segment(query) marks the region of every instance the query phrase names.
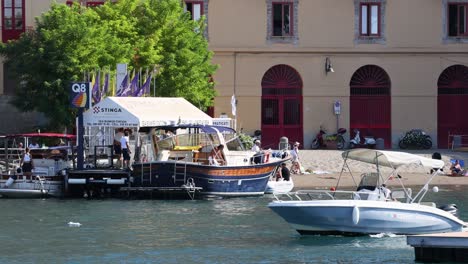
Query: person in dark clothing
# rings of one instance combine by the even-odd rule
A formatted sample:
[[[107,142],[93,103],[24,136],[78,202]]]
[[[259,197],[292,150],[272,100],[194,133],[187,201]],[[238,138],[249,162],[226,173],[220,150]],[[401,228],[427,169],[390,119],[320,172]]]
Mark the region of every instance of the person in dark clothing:
[[[281,166],[280,170],[278,170],[278,172],[277,181],[281,179],[283,179],[285,181],[289,181],[290,179],[290,170],[287,168],[286,163],[282,163]]]

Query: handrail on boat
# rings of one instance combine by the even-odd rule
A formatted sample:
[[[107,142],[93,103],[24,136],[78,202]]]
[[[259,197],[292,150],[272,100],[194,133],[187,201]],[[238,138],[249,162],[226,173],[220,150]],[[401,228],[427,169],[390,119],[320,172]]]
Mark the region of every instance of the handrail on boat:
[[[359,191],[350,191],[338,190],[334,191],[328,190],[300,190],[298,191],[280,194],[273,194],[276,201],[283,201],[282,197],[287,197],[290,201],[319,200],[336,200],[340,199],[344,195],[350,195],[347,199],[360,200],[366,200],[366,196],[375,194],[371,192]],[[400,199],[406,199],[405,202],[409,202],[408,201],[407,197],[397,197]],[[385,198],[386,201],[392,201],[397,199]],[[411,192],[411,189],[408,190]]]

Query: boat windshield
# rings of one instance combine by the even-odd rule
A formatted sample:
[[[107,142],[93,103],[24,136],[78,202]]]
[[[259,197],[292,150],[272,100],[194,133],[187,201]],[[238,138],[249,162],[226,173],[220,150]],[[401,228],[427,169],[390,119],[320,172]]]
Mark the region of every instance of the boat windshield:
[[[175,135],[167,136],[158,132],[153,133],[155,144],[158,151],[165,150],[198,150],[204,147],[212,146],[216,146],[222,143],[221,142],[217,134],[213,133],[195,133],[179,134]],[[240,140],[236,134],[230,133],[222,133],[225,141],[226,146],[228,150],[244,150],[243,146]]]
[[[372,191],[376,189],[376,188],[379,184],[379,174],[377,173],[365,173],[361,175],[361,180],[358,187],[357,191],[360,191],[364,189],[366,190],[370,190]]]

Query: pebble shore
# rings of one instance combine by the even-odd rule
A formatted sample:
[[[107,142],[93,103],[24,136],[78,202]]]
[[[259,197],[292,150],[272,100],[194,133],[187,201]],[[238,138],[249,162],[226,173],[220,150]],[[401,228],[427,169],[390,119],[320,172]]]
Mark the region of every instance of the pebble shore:
[[[343,167],[343,160],[342,156],[343,150],[300,150],[299,155],[302,165],[309,174],[293,175],[295,190],[302,189],[321,189],[335,187],[339,179],[341,187],[354,187],[359,182],[361,174],[367,172],[375,172],[375,166],[360,162],[352,161],[348,162],[351,173],[346,170],[340,179],[340,173]],[[402,177],[400,180],[407,186],[422,186],[427,180],[430,175],[428,171],[419,166],[406,166],[398,170]],[[439,152],[442,156],[442,160],[445,162],[444,173],[450,172],[450,159],[460,159],[465,161],[465,167],[468,167],[468,152],[464,152],[448,150],[430,149],[432,150],[409,150],[403,151],[410,153],[430,158],[434,152]],[[468,185],[468,177],[456,177],[444,175],[439,175],[432,181],[431,186],[438,185],[446,185],[459,186]],[[388,182],[388,185],[399,185],[398,179],[393,179]],[[381,171],[383,175],[389,175],[391,170],[383,167]]]

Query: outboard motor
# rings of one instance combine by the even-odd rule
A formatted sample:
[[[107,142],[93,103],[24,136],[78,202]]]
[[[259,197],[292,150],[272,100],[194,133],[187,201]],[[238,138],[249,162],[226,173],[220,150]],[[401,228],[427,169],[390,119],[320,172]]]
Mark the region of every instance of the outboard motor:
[[[448,204],[446,205],[442,205],[438,207],[438,208],[442,210],[450,213],[455,216],[458,216],[458,209],[456,205],[457,204]]]

